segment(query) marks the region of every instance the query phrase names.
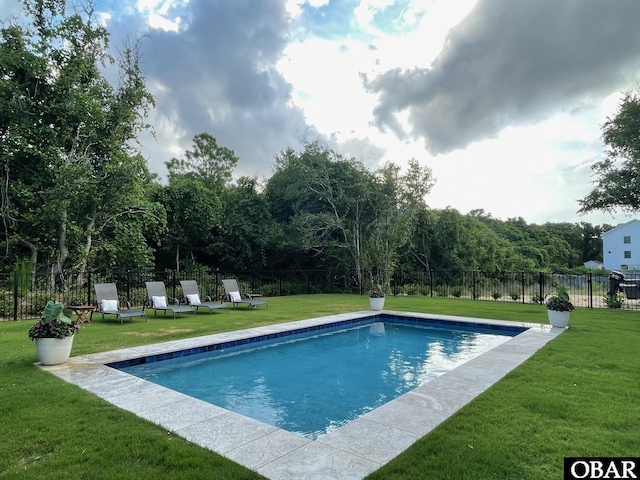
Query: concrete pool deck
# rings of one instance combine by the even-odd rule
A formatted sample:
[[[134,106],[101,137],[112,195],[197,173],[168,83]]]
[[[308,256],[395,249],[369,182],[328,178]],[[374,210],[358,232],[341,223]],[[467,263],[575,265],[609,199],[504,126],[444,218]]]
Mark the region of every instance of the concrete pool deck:
[[[387,463],[530,357],[548,342],[565,330],[547,325],[452,316],[389,311],[379,312],[355,312],[124,349],[70,358],[65,364],[41,368],[104,399],[112,404],[159,425],[191,442],[218,453],[273,480],[301,480],[314,479],[359,480]],[[249,418],[106,366],[105,364],[268,334],[375,315],[380,313],[470,323],[528,327],[526,331],[485,353],[325,435],[313,440]]]

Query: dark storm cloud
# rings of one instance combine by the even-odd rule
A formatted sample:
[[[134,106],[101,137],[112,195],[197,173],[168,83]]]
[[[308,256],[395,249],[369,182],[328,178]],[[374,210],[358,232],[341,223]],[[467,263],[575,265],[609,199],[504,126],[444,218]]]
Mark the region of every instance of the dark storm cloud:
[[[451,30],[442,52],[429,69],[392,70],[366,82],[367,88],[381,96],[374,113],[376,123],[382,130],[389,128],[400,137],[423,138],[430,152],[436,154],[464,148],[473,142],[494,137],[506,126],[532,124],[547,118],[556,113],[591,105],[609,93],[634,87],[640,77],[640,38],[636,21],[640,16],[640,1],[634,0],[541,0],[522,2],[507,0],[479,0],[472,12],[459,24]],[[408,110],[411,131],[406,133],[395,115]]]
[[[195,0],[176,7],[167,14],[169,18],[181,17],[182,21],[179,33],[151,28],[143,41],[143,68],[149,85],[156,97],[155,118],[171,119],[171,123],[183,133],[183,148],[190,148],[192,136],[201,132],[208,132],[216,138],[218,143],[234,150],[240,159],[236,173],[243,175],[265,175],[271,172],[274,155],[289,146],[298,148],[309,129],[300,110],[290,105],[292,88],[276,70],[276,63],[280,58],[288,40],[289,18],[282,1],[227,1]],[[142,17],[135,18],[129,16],[111,20],[109,28],[115,38],[119,32],[130,34],[145,28]],[[156,171],[170,156],[163,158],[149,158],[150,166]],[[156,152],[167,151],[159,147]]]

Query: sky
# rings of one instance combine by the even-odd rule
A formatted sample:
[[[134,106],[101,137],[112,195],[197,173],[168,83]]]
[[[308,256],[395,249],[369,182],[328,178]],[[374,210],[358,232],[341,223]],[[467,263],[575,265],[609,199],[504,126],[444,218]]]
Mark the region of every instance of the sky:
[[[431,169],[437,182],[425,200],[432,209],[454,208],[465,214],[478,208],[501,220],[522,216],[528,223],[581,222],[616,225],[633,217],[598,212],[577,216],[578,203],[593,187],[592,163],[602,158],[601,125],[615,113],[624,94],[638,87],[640,76],[640,35],[636,26],[640,13],[640,1],[634,0],[455,0],[99,0],[97,6],[110,33],[113,49],[132,37],[142,37],[142,69],[157,105],[148,119],[155,128],[155,138],[147,133],[140,137],[142,151],[151,170],[166,180],[165,162],[191,148],[193,136],[206,131],[240,157],[234,176],[246,175],[265,180],[272,175],[275,155],[290,147],[301,151],[305,142],[318,140],[346,156],[358,159],[373,171],[388,160],[404,167],[412,157]],[[18,0],[0,0],[0,17],[20,11]]]

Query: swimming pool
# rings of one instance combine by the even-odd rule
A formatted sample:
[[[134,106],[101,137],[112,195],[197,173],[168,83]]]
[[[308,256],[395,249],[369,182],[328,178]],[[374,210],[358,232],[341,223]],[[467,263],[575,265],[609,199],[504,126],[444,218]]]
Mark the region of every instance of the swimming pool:
[[[121,368],[125,372],[268,424],[315,439],[343,425],[501,344],[524,329],[488,328],[482,325],[457,325],[425,320],[409,322],[401,317],[382,314],[345,324],[325,325],[323,329],[222,348],[211,346],[212,350],[201,353],[188,352],[169,360],[141,359],[139,364]]]
[[[442,315],[394,312],[407,318],[427,319],[445,322],[481,324],[491,328],[497,326],[527,329],[506,342],[331,432],[314,440],[266,424],[128,374],[106,365],[134,363],[142,359],[175,357],[175,352],[204,351],[211,345],[248,344],[257,339],[285,335],[289,332],[318,329],[327,324],[352,321],[363,316],[375,316],[374,312],[365,311],[341,314],[218,334],[72,357],[65,364],[40,368],[103,399],[199,446],[209,449],[251,469],[272,480],[299,480],[305,478],[333,478],[343,480],[360,479],[384,465],[530,357],[565,330],[547,325]]]

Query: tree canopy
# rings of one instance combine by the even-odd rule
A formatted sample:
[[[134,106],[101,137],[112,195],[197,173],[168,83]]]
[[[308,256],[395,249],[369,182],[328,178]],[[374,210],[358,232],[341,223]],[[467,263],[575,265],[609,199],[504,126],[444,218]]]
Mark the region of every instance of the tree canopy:
[[[587,196],[579,201],[580,208],[577,212],[584,213],[599,210],[612,213],[618,210],[629,212],[637,212],[640,208],[640,90],[626,93],[615,115],[607,120],[602,127],[602,136],[606,149],[603,159],[592,164],[592,170],[596,179],[595,186]]]
[[[4,251],[17,260],[26,250],[34,264],[38,262],[47,264],[57,273],[71,267],[82,271],[92,259],[99,264],[110,264],[108,260],[96,258],[94,246],[113,241],[118,249],[119,239],[101,233],[117,227],[115,221],[139,225],[139,215],[147,215],[158,228],[163,221],[156,208],[146,200],[144,186],[151,178],[147,166],[134,147],[138,133],[148,127],[144,120],[154,101],[146,89],[140,68],[138,43],[124,45],[120,58],[114,59],[109,52],[109,34],[96,17],[91,3],[70,7],[63,1],[24,0],[24,8],[32,23],[31,27],[11,23],[0,30],[0,105],[2,150],[0,154],[0,190]],[[112,65],[119,70],[120,83],[112,86],[103,73],[104,65]],[[143,249],[134,260],[141,264],[147,264],[151,254]],[[140,231],[136,225],[131,231]]]
[[[196,265],[230,270],[249,269],[284,269],[341,271],[365,287],[389,281],[388,275],[395,270],[482,270],[488,272],[540,269],[568,269],[602,258],[600,234],[612,226],[562,223],[528,224],[521,218],[499,220],[479,209],[465,215],[452,208],[430,209],[428,198],[435,181],[431,169],[418,159],[387,161],[372,171],[363,162],[318,142],[306,143],[299,151],[288,146],[275,156],[273,176],[264,180],[234,176],[239,159],[231,149],[220,144],[211,132],[198,133],[182,156],[165,161],[169,173],[166,185],[152,175],[135,142],[140,132],[151,127],[145,121],[154,104],[141,70],[138,40],[123,46],[117,59],[110,55],[108,32],[97,19],[91,3],[68,5],[62,0],[24,0],[29,25],[6,22],[0,33],[0,243],[3,253],[3,270],[28,263],[32,270],[83,275],[88,270],[110,271],[149,268],[179,270]],[[608,147],[605,159],[593,166],[600,179],[594,191],[582,201],[582,210],[638,209],[640,100],[637,92],[626,95],[617,115],[603,125],[603,137]],[[104,68],[117,69],[118,84],[109,83]]]

